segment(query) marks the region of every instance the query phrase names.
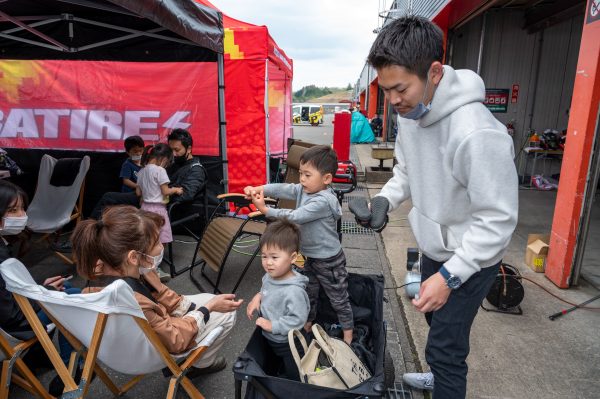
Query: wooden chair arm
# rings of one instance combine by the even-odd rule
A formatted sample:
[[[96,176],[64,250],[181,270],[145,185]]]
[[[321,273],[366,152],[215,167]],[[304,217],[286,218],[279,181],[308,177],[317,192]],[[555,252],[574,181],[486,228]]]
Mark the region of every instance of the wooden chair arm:
[[[264,215],[263,214],[263,213],[259,211],[255,211],[250,213],[249,212],[248,217],[252,219],[252,218],[256,218]]]
[[[245,198],[245,194],[241,193],[222,193],[224,194],[220,194],[216,197],[219,199],[227,199],[231,198],[232,199],[242,197],[240,198]]]

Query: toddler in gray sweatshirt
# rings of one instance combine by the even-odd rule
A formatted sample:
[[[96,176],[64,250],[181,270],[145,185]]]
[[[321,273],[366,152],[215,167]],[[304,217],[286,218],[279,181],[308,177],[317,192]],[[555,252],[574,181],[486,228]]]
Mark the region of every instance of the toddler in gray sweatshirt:
[[[299,228],[287,220],[283,219],[270,223],[260,240],[262,266],[266,272],[263,277],[261,290],[254,297],[247,307],[247,315],[249,319],[253,319],[255,311],[261,311],[256,321],[256,325],[262,329],[262,333],[275,354],[281,360],[282,366],[278,374],[287,379],[299,380],[299,373],[288,343],[288,334],[290,330],[302,328],[306,323],[310,307],[308,296],[305,289],[309,279],[293,270],[293,264],[297,258],[300,239],[299,234]]]

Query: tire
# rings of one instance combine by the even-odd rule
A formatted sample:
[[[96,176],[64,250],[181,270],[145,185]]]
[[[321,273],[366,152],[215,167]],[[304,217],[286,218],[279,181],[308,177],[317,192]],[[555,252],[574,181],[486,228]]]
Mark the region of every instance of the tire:
[[[388,350],[386,350],[384,356],[384,382],[386,389],[393,389],[395,381],[395,369],[394,365],[393,360]]]

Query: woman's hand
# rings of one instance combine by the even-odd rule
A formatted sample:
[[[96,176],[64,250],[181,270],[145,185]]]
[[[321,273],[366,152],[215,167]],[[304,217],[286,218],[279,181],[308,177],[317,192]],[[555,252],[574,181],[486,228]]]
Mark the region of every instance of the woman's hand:
[[[260,309],[261,300],[262,298],[261,293],[257,293],[249,303],[247,307],[246,313],[249,320],[252,320],[254,316],[254,312],[258,312]]]
[[[50,286],[57,290],[58,291],[64,291],[64,282],[67,280],[61,276],[55,276],[46,279],[43,284],[45,286]]]
[[[210,312],[214,311],[218,312],[225,313],[237,310],[241,305],[244,299],[235,300],[235,294],[221,294],[213,297],[209,302],[204,305]]]
[[[259,317],[256,321],[256,325],[260,327],[265,331],[268,332],[272,332],[272,322],[262,317]]]

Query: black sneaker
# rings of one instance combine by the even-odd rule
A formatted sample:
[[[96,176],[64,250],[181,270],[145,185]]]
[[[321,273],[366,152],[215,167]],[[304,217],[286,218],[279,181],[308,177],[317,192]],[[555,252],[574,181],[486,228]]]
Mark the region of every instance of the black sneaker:
[[[57,398],[61,397],[65,387],[63,382],[60,376],[56,375],[50,382],[48,392],[53,396]],[[81,380],[83,368],[79,366],[75,373],[74,380],[76,384],[79,384]],[[92,376],[89,384],[94,380],[96,376],[95,372],[92,372]]]
[[[189,370],[186,375],[188,378],[193,379],[199,377],[199,376],[218,372],[226,368],[227,362],[224,357],[218,356],[213,363],[209,366],[204,368],[200,368],[192,367]]]

